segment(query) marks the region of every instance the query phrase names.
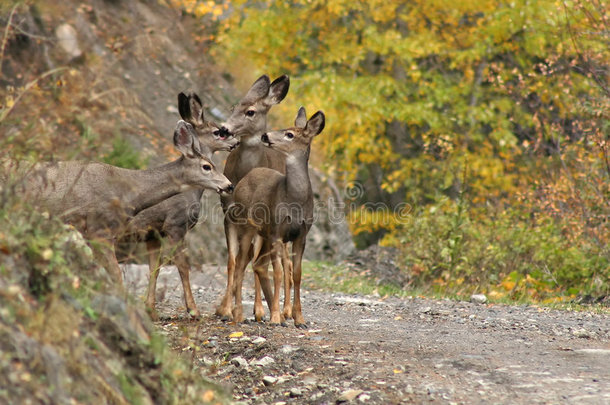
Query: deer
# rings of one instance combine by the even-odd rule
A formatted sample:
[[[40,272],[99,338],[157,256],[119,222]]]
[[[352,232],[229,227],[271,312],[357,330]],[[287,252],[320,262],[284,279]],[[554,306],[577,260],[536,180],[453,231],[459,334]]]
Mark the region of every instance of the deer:
[[[195,189],[177,194],[139,212],[130,220],[124,239],[134,242],[142,241],[146,243],[148,255],[149,273],[149,280],[146,298],[146,307],[152,319],[157,321],[158,317],[156,309],[156,286],[161,263],[160,258],[162,239],[166,237],[173,248],[173,261],[179,272],[181,280],[186,311],[192,318],[200,318],[200,313],[193,297],[190,281],[190,264],[185,245],[185,237],[188,231],[197,224],[201,211],[201,199],[204,189]],[[239,140],[221,129],[215,122],[205,120],[202,101],[195,92],[180,92],[178,96],[178,106],[180,115],[182,119],[192,125],[196,133],[200,146],[200,153],[210,160],[214,153],[220,151],[231,151],[239,144]]]
[[[271,82],[267,75],[263,75],[255,81],[242,99],[235,105],[229,118],[221,125],[221,129],[240,138],[240,145],[230,153],[225,164],[224,173],[235,185],[255,167],[267,167],[285,173],[285,157],[280,153],[265,147],[261,141],[261,135],[265,133],[267,125],[267,115],[271,107],[281,102],[288,93],[290,81],[288,76],[282,75]],[[272,296],[267,273],[269,262],[269,252],[271,247],[261,239],[256,239],[256,243],[262,250],[258,260],[254,262],[255,276],[255,298],[254,313],[256,321],[262,321],[264,314],[261,296],[262,288],[269,307]],[[228,258],[227,271],[227,287],[221,302],[216,309],[216,315],[226,320],[232,319],[232,308],[231,304],[235,263],[237,252],[237,246],[231,244],[231,239],[227,237]],[[221,195],[223,211],[232,203],[231,195]],[[286,263],[286,269],[290,269],[290,264]],[[227,227],[224,234],[227,235]]]
[[[245,270],[250,260],[257,260],[260,253],[256,248],[250,258],[250,248],[255,237],[262,238],[266,244],[271,246],[271,258],[273,269],[274,290],[270,312],[270,321],[272,325],[284,323],[279,308],[279,293],[283,275],[283,260],[287,260],[285,244],[292,241],[292,251],[294,298],[291,315],[297,328],[306,328],[300,300],[300,291],[302,260],[306,242],[306,237],[313,223],[313,193],[308,171],[308,165],[311,143],[314,137],[321,133],[325,125],[325,114],[319,110],[307,121],[305,110],[302,106],[297,115],[294,127],[282,130],[267,132],[261,136],[261,142],[268,148],[282,154],[285,159],[285,174],[271,168],[259,167],[253,169],[239,181],[234,190],[232,201],[225,216],[225,227],[230,244],[238,246],[235,268],[233,295],[235,302],[232,315],[235,322],[244,321],[241,292]]]
[[[202,154],[201,145],[192,125],[180,119],[177,124],[174,133],[174,146],[181,153],[181,157],[171,162],[158,167],[145,170],[132,170],[96,162],[67,161],[40,163],[24,178],[24,195],[29,198],[83,233],[86,239],[102,243],[95,243],[94,255],[106,268],[109,275],[123,291],[122,275],[114,250],[114,242],[123,235],[128,225],[129,220],[148,208],[156,205],[173,196],[191,189],[212,189],[219,193],[231,193],[234,185],[214,166],[211,160]]]

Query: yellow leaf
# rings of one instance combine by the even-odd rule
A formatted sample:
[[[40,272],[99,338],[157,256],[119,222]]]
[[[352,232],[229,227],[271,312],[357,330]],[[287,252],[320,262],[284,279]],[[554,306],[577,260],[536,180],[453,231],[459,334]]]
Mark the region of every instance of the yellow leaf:
[[[506,294],[506,293],[501,292],[494,290],[492,290],[487,294],[490,298],[495,299],[503,298]]]
[[[229,338],[237,338],[242,337],[244,333],[240,331],[236,332],[234,332],[229,335]]]
[[[506,280],[501,283],[501,284],[504,289],[508,291],[512,290],[515,286],[517,284],[513,281]]]
[[[215,397],[215,395],[213,391],[211,390],[207,390],[202,396],[202,400],[205,402],[211,402]]]
[[[398,369],[394,369],[393,372],[394,374],[398,374],[403,373],[403,371]]]

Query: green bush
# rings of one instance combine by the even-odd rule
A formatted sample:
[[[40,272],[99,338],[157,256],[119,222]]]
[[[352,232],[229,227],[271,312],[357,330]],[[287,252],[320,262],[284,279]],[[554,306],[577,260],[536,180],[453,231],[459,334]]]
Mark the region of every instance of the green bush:
[[[489,210],[476,209],[461,203],[446,199],[440,204],[415,211],[412,222],[400,233],[403,261],[412,277],[413,287],[424,287],[431,283],[436,291],[468,294],[474,291],[492,292],[501,297],[507,295],[514,299],[528,298],[537,300],[559,295],[570,295],[576,293],[607,294],[610,263],[608,250],[593,243],[574,245],[562,233],[561,226],[552,219],[538,220],[513,208],[489,216]]]

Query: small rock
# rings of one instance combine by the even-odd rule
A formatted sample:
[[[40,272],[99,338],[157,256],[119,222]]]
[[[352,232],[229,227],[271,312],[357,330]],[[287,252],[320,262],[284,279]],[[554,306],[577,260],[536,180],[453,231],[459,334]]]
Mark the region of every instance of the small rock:
[[[257,337],[251,342],[254,344],[258,345],[266,342],[266,339],[263,337]]]
[[[572,333],[575,337],[582,338],[591,338],[592,334],[592,333],[583,328],[579,328],[581,329],[576,329],[572,331]]]
[[[270,386],[276,383],[278,379],[276,377],[270,376],[264,376],[263,379],[263,384],[266,386]]]
[[[292,388],[289,393],[290,397],[295,398],[302,396],[302,393],[300,389],[296,388]]]
[[[272,358],[268,356],[266,356],[262,358],[252,363],[254,364],[252,365],[264,367],[271,364],[275,362],[276,361]]]
[[[470,298],[470,302],[478,304],[483,304],[487,301],[487,297],[483,294],[472,294]]]
[[[336,402],[338,403],[349,402],[356,398],[361,394],[364,392],[361,390],[355,389],[351,389],[353,390],[344,391],[339,397]]]
[[[237,357],[236,357],[231,360],[231,364],[232,364],[238,367],[243,368],[247,366],[248,364],[247,360],[240,356],[239,356]]]
[[[361,394],[358,398],[359,401],[364,403],[365,402],[371,399],[370,395],[366,394]]]
[[[62,24],[56,28],[55,32],[60,46],[71,58],[77,58],[81,56],[82,52],[78,44],[77,33],[75,29],[71,25],[67,24]]]
[[[280,350],[283,354],[289,354],[291,353],[299,350],[300,349],[291,345],[283,345]]]
[[[432,310],[432,308],[430,307],[424,307],[420,312],[424,314],[430,313]]]

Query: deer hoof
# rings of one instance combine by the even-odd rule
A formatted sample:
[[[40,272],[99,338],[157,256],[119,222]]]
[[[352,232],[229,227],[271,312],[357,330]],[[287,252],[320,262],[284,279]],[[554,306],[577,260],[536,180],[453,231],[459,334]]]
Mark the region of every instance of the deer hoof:
[[[295,323],[295,327],[299,329],[307,329],[308,327],[306,323],[298,323],[300,324]]]

